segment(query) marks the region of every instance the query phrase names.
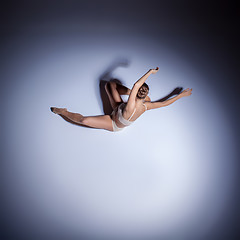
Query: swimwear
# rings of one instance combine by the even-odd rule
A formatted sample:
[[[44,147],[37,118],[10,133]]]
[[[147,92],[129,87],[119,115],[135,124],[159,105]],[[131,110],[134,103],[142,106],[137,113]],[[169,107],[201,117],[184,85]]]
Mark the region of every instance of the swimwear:
[[[124,126],[128,126],[132,124],[134,122],[129,120],[132,118],[136,111],[136,107],[134,110],[132,114],[128,119],[128,120],[125,119],[122,114],[122,111],[126,104],[125,103],[121,103],[116,110],[118,111],[118,119]],[[121,131],[124,127],[121,128],[117,126],[115,121],[113,119],[112,121],[113,130],[114,132],[119,131]],[[147,106],[143,103],[143,104],[145,107],[145,111],[147,110]],[[115,114],[115,110],[114,110],[111,115],[114,115]]]

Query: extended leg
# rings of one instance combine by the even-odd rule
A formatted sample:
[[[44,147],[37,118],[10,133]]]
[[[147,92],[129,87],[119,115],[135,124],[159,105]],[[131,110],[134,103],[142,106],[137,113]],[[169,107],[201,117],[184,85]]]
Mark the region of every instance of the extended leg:
[[[108,115],[92,116],[86,117],[78,113],[73,113],[66,110],[68,109],[62,108],[51,108],[51,111],[55,113],[65,117],[78,124],[82,124],[86,126],[94,128],[103,129],[111,131],[113,131],[112,122],[112,120],[110,116]]]

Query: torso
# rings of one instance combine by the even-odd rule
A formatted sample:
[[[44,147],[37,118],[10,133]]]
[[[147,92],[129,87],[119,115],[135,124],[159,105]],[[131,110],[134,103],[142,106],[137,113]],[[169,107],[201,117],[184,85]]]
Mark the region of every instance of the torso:
[[[124,103],[125,105],[122,112],[123,118],[127,120],[129,119],[130,120],[128,121],[133,122],[143,114],[146,110],[146,109],[143,103],[140,102],[139,104],[136,104],[135,109],[135,113],[134,110],[130,113],[129,114],[126,110],[125,112],[126,103]],[[114,112],[112,116],[115,121],[117,126],[120,128],[122,128],[126,126],[124,125],[119,121],[118,116],[118,108],[117,108],[113,110],[115,111]],[[134,115],[133,113],[134,111]],[[130,116],[132,115],[132,117]],[[131,119],[128,118],[130,118],[131,117]]]

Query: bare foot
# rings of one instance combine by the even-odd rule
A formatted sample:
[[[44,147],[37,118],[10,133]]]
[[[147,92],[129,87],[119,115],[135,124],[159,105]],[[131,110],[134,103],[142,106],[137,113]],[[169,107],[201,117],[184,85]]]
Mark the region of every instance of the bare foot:
[[[62,113],[67,111],[67,109],[65,108],[60,108],[52,107],[50,108],[53,113],[58,114],[62,114]]]

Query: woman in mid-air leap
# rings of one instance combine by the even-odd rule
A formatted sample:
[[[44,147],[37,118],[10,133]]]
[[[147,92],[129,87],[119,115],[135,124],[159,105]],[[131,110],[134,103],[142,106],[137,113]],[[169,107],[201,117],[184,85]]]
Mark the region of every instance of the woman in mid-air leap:
[[[61,108],[51,107],[52,112],[64,117],[75,123],[86,126],[94,128],[103,129],[115,132],[121,130],[125,127],[130,125],[146,111],[166,106],[185,96],[190,96],[192,93],[192,89],[187,89],[183,91],[176,96],[172,98],[165,101],[159,102],[151,102],[151,100],[148,96],[149,88],[145,81],[150,75],[158,72],[159,68],[154,69],[151,69],[138,80],[133,86],[131,90],[122,85],[119,85],[115,82],[111,81],[105,85],[105,88],[111,104],[113,111],[111,115],[89,116],[84,116],[78,113],[74,113],[70,112],[65,108]],[[129,95],[128,102],[124,103],[120,95]]]

